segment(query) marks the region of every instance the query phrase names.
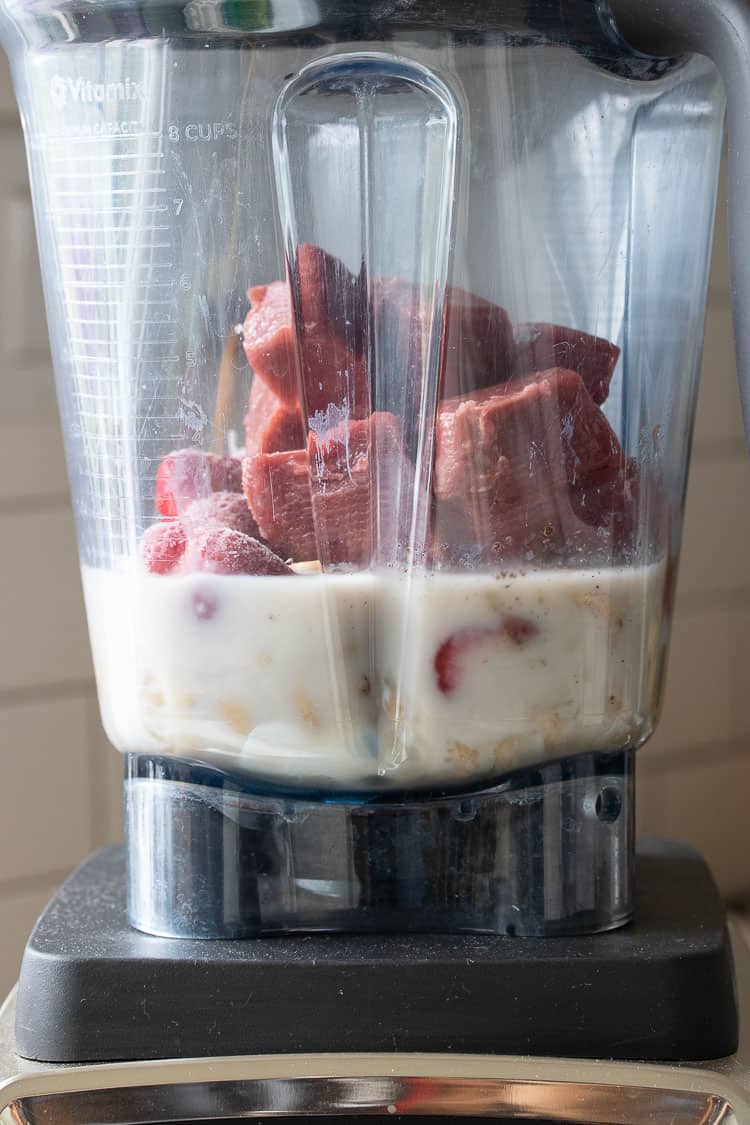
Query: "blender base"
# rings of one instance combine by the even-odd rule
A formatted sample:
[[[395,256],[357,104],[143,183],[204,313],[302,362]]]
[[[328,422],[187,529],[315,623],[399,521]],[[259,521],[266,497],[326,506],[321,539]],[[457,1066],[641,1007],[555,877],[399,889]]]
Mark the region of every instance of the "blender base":
[[[725,1057],[735,1052],[738,1035],[731,952],[724,910],[708,868],[695,851],[676,845],[641,844],[636,855],[634,922],[606,934],[523,939],[482,935],[366,935],[321,934],[238,941],[173,940],[144,935],[128,926],[125,903],[125,862],[122,848],[107,849],[86,861],[57,892],[31,935],[24,958],[17,999],[16,1050],[21,1057],[46,1062],[96,1062],[302,1052],[452,1052],[687,1062]]]
[[[130,755],[126,788],[129,919],[136,928],[158,936],[232,939],[282,933],[339,932],[485,933],[512,936],[544,936],[600,932],[626,923],[632,914],[634,755],[633,751],[582,754],[515,771],[494,786],[461,793],[353,794],[266,790],[245,775],[165,757]]]

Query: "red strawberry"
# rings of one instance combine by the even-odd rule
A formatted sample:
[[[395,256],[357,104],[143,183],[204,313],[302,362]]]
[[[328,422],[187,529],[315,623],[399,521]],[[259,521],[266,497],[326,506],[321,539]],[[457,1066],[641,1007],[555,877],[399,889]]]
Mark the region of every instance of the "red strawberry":
[[[294,573],[284,562],[267,547],[256,539],[230,528],[215,527],[203,532],[191,541],[187,559],[187,569],[229,575],[235,574],[258,575],[290,575]]]
[[[157,472],[155,502],[157,511],[164,516],[179,516],[191,502],[217,491],[240,492],[242,487],[242,473],[240,459],[224,457],[198,450],[185,449],[174,452],[162,461]]]
[[[242,493],[219,491],[207,497],[191,504],[183,518],[185,524],[191,536],[214,527],[228,528],[258,538],[259,533],[257,524]]]
[[[168,574],[180,563],[186,548],[187,540],[182,523],[176,519],[169,519],[153,525],[146,530],[141,540],[141,552],[144,563],[149,571],[159,574]]]
[[[519,647],[538,634],[538,628],[533,621],[514,616],[506,616],[500,624],[489,627],[469,627],[457,631],[441,644],[435,655],[434,664],[437,685],[442,694],[451,694],[459,688],[465,672],[462,659],[466,652],[477,645],[490,640],[506,637]]]

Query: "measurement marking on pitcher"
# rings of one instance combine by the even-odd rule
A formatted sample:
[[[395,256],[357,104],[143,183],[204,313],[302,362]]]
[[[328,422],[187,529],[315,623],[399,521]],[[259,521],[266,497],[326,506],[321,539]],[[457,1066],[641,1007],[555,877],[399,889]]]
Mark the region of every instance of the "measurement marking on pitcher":
[[[154,224],[156,225],[132,226],[125,227],[119,226],[100,227],[96,226],[63,227],[59,226],[55,227],[58,234],[78,234],[97,235],[113,233],[118,234],[131,234],[152,231],[156,232],[170,230],[169,224]]]
[[[166,169],[158,167],[152,167],[145,172],[141,169],[113,171],[111,170],[86,172],[84,176],[81,172],[69,171],[52,172],[52,176],[55,181],[73,178],[79,181],[87,181],[101,179],[109,179],[150,175],[162,175],[166,173]]]
[[[92,250],[99,252],[124,250],[133,251],[153,251],[161,249],[173,249],[172,241],[156,243],[148,241],[141,243],[127,242],[118,244],[114,243],[99,244],[95,247],[81,243],[58,243],[58,250],[70,252],[81,252],[86,253]]]
[[[113,135],[79,136],[42,135],[38,137],[34,147],[54,149],[59,149],[61,145],[73,144],[92,143],[100,145],[109,141],[113,143],[137,142],[147,139],[162,139],[163,134],[160,130],[138,133],[121,133]]]
[[[104,345],[110,346],[110,341],[105,339],[92,339],[89,337],[81,337],[69,335],[68,342],[74,344],[78,344],[86,346],[100,347]],[[174,346],[175,338],[164,340],[143,341],[139,342],[139,347],[156,348],[165,348]],[[91,359],[97,357],[88,353]],[[112,344],[116,343],[112,340]]]
[[[115,289],[121,293],[123,286],[122,282],[81,281],[71,280],[65,280],[66,287],[70,289],[82,289],[87,292],[90,291],[92,285],[96,285],[96,290],[106,290]],[[149,280],[149,289],[169,287],[174,288],[175,283],[174,278],[166,281]],[[118,269],[123,268],[118,266]]]
[[[118,375],[109,366],[96,375],[80,371],[79,365],[74,362],[74,357],[70,357],[72,366],[76,373],[76,381],[85,380],[101,388],[99,394],[106,394],[113,385]],[[166,371],[170,367],[176,367],[179,372],[179,368],[176,363],[160,361],[153,363],[146,361],[141,361],[141,368],[146,371],[155,368],[161,373],[166,373],[166,378],[174,378],[174,373]]]
[[[44,155],[47,160],[53,160],[60,164],[92,162],[99,163],[99,157],[92,154],[68,154],[48,153]],[[141,161],[158,160],[164,157],[164,151],[145,153],[111,153],[106,156],[107,163],[116,160],[137,160]],[[53,172],[55,176],[61,174]],[[138,174],[142,174],[139,170]]]
[[[135,269],[174,269],[176,265],[172,262],[137,263],[133,264],[121,262],[104,264],[98,263],[76,262],[62,262],[64,268],[75,270],[103,270],[112,272],[117,271],[131,271]]]
[[[80,217],[83,213],[89,216],[101,215],[110,217],[120,215],[132,214],[153,215],[166,213],[170,211],[169,205],[165,205],[136,207],[94,208],[82,210],[80,206],[73,208],[59,208],[51,207],[47,209],[47,213],[52,216],[72,215]]]
[[[74,353],[68,352],[68,358],[75,363],[92,363],[96,365],[113,365],[122,366],[122,361],[119,357],[107,356],[82,355],[79,353]],[[151,363],[168,364],[176,364],[181,362],[180,356],[150,356],[147,362]]]
[[[122,302],[111,300],[106,300],[100,301],[81,298],[74,300],[65,297],[65,303],[68,308],[73,309],[78,309],[82,307],[120,309]],[[149,297],[135,299],[130,303],[138,305],[146,304],[150,307],[153,306],[171,306],[175,303],[173,299],[153,299]],[[68,317],[68,322],[76,323],[74,318]]]
[[[139,351],[149,351],[148,358],[150,362],[177,362],[180,358],[177,356],[150,351],[148,342],[136,341],[135,343]],[[85,353],[69,353],[83,360],[94,362],[105,361],[105,362],[118,361],[118,357],[111,354],[111,347],[108,353],[99,354]],[[70,343],[81,344],[80,340],[71,339]],[[172,340],[168,342],[173,348],[176,341]],[[116,346],[116,341],[113,341],[113,347]]]
[[[108,319],[87,319],[69,316],[66,323],[86,327],[116,328],[120,321],[114,318]],[[128,319],[129,324],[136,324],[166,327],[172,325],[172,319],[156,320],[137,317]]]
[[[86,190],[85,192],[86,198],[90,198],[103,196],[110,197],[114,195],[132,195],[155,194],[162,194],[168,191],[168,188],[164,186],[141,186],[143,187],[123,188],[117,188]],[[55,191],[55,196],[59,198],[67,197],[80,198],[82,193],[80,189],[67,189]]]

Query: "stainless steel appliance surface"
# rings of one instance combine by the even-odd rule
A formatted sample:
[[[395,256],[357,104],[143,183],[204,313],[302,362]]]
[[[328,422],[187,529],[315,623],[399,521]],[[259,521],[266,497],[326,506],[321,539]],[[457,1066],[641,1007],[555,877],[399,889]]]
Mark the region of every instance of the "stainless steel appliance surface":
[[[750,1123],[750,1040],[742,1023],[739,1050],[729,1058],[701,1065],[670,1065],[532,1057],[449,1054],[318,1054],[189,1059],[79,1066],[53,1066],[21,1060],[14,1051],[15,991],[0,1011],[0,1122],[4,1125],[132,1125],[274,1117],[297,1120],[302,1117],[420,1116],[591,1123],[606,1125],[670,1125]],[[732,933],[740,1013],[750,1011],[750,954],[735,928]]]

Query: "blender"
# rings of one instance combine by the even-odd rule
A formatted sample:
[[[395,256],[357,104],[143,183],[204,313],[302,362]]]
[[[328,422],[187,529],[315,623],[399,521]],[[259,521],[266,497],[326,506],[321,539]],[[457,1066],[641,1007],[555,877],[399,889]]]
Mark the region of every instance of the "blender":
[[[741,948],[732,953],[718,894],[700,857],[674,844],[634,845],[634,756],[656,724],[675,588],[726,96],[729,102],[733,265],[739,369],[747,370],[745,175],[750,8],[739,0],[651,5],[625,0],[462,0],[440,5],[414,0],[4,0],[0,10],[26,137],[46,300],[100,704],[107,734],[125,758],[126,846],[94,856],[68,880],[37,923],[3,1019],[4,1116],[10,1121],[65,1117],[101,1123],[279,1116],[444,1115],[601,1122],[750,1120],[745,1056],[736,1029],[747,977]]]

